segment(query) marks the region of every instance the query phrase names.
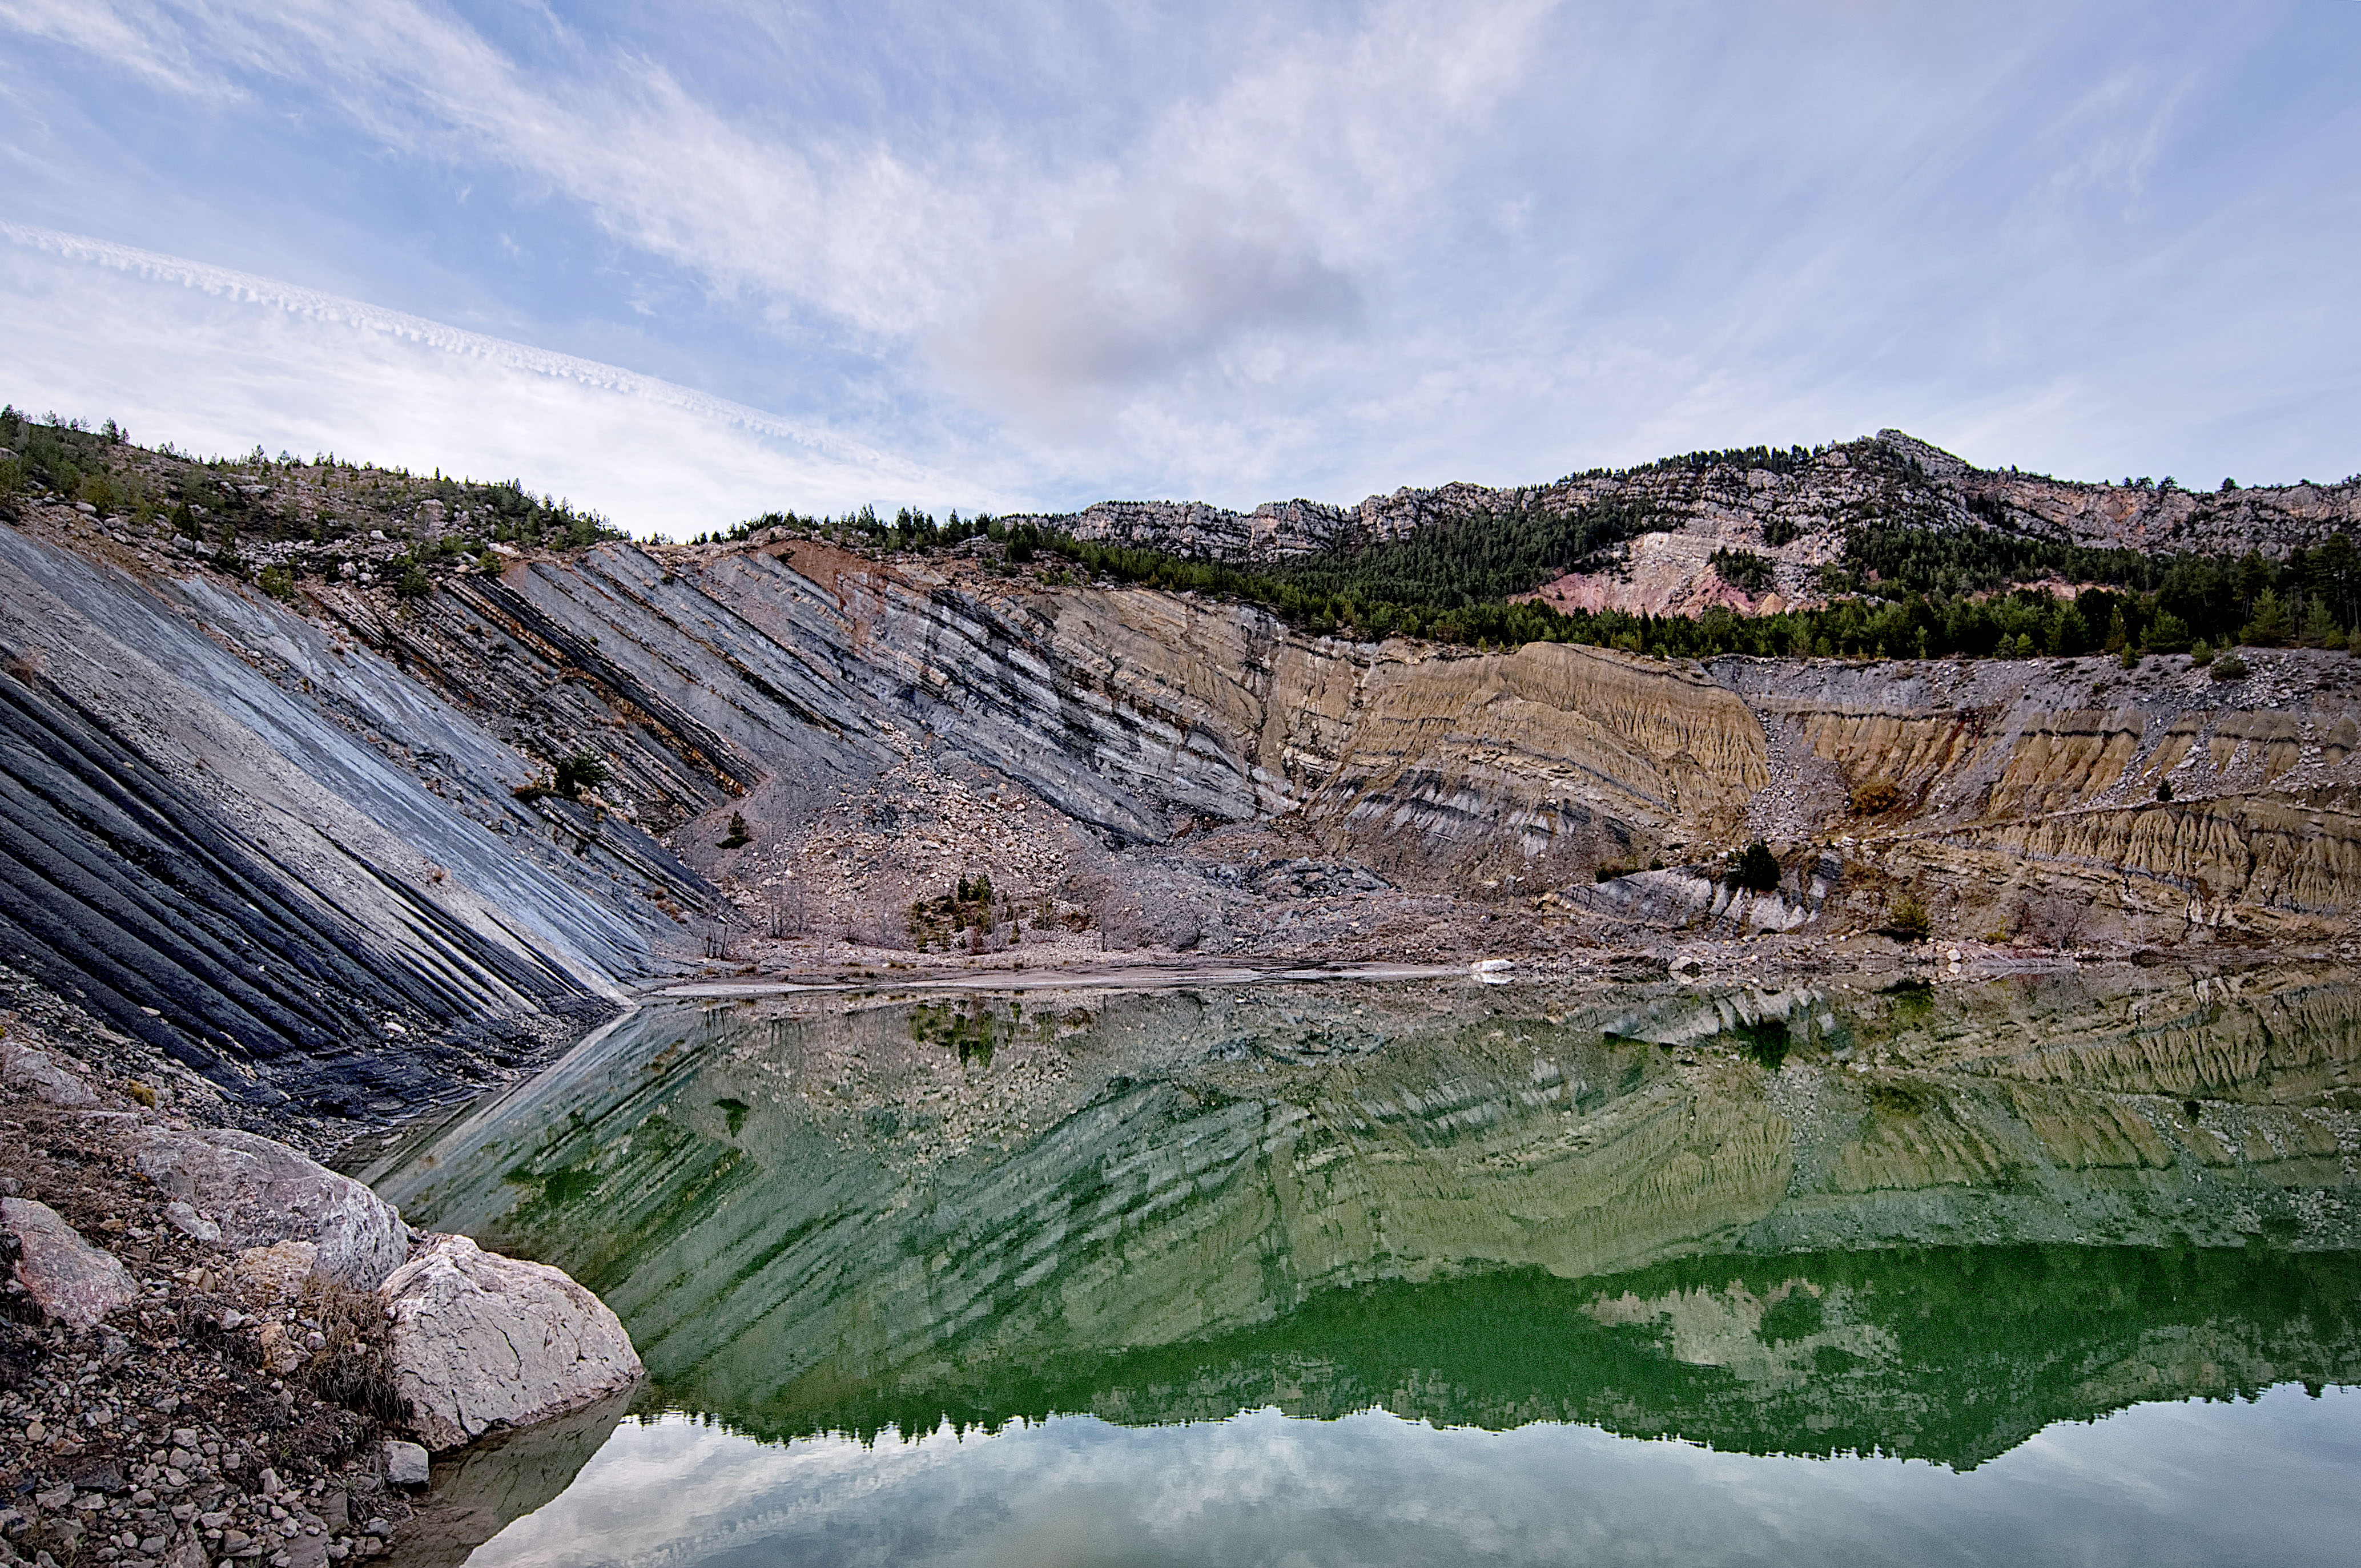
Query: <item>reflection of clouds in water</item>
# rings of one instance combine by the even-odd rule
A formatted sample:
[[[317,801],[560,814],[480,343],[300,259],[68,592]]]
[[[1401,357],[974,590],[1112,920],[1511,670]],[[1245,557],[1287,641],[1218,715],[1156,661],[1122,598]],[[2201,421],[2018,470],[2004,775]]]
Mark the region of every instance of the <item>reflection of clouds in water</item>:
[[[1129,1430],[1078,1417],[960,1438],[945,1431],[911,1442],[817,1440],[770,1447],[676,1417],[622,1428],[563,1497],[480,1549],[473,1568],[567,1568],[575,1564],[759,1563],[1010,1564],[1661,1561],[1978,1562],[2010,1559],[2088,1563],[2333,1562],[2354,1520],[2348,1479],[2361,1455],[2361,1393],[2336,1389],[2318,1401],[2282,1388],[2254,1403],[2138,1407],[2089,1426],[2063,1426],[1967,1475],[1916,1462],[1754,1458],[1555,1425],[1500,1433],[1433,1428],[1376,1412],[1324,1423],[1257,1411],[1214,1423]]]

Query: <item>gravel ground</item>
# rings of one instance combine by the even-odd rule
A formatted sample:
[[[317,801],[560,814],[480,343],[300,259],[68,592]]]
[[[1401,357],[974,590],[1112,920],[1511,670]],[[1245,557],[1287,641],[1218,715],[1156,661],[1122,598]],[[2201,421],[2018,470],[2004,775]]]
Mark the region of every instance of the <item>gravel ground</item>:
[[[0,1195],[41,1201],[130,1271],[138,1297],[87,1332],[50,1323],[12,1269],[0,1287],[0,1562],[202,1568],[249,1563],[284,1568],[386,1554],[412,1508],[382,1477],[385,1421],[400,1413],[382,1355],[383,1314],[371,1297],[311,1287],[291,1299],[230,1271],[229,1255],[182,1234],[165,1215],[166,1196],[135,1168],[120,1143],[156,1090],[145,1081],[112,1076],[96,1064],[120,1047],[100,1035],[72,1031],[71,1013],[52,1007],[38,1025],[13,1008],[7,1038],[37,1047],[97,1091],[96,1108],[67,1109],[9,1089],[0,1098]]]

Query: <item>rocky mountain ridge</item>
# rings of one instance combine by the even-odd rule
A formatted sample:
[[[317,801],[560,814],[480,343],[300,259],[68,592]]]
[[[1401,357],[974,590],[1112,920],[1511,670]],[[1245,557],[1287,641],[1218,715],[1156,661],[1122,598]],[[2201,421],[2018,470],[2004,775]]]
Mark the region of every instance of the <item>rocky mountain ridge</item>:
[[[1951,1188],[2038,1210],[2016,1185],[2025,1170],[2138,1172],[2161,1234],[2205,1183],[2204,1239],[2315,1222],[2315,1240],[2353,1245],[2343,1209],[2230,1192],[2217,1171],[2328,1190],[2352,1157],[2350,996],[2306,979],[2361,956],[2361,660],[2326,647],[2261,649],[2208,667],[2187,656],[1679,659],[1553,641],[1493,647],[1323,632],[1215,594],[1123,586],[1009,537],[924,550],[784,522],[700,544],[438,534],[455,516],[414,480],[293,473],[203,542],[144,491],[129,508],[36,489],[0,525],[0,1023],[39,1018],[71,1050],[0,1060],[40,1182],[30,1197],[68,1202],[128,1124],[162,1114],[194,1137],[225,1124],[321,1148],[502,1080],[666,981],[910,988],[921,999],[837,1072],[846,1136],[904,1138],[895,1180],[1008,1145],[1054,1120],[1137,1145],[1136,1193],[1213,1151],[1240,1174],[1266,1168],[1312,1116],[1371,1144],[1468,1135],[1468,1157],[1522,1169],[1579,1111],[1629,1135],[1590,1160],[1603,1192],[1720,1192],[1654,1211],[1668,1246],[1744,1222],[1767,1251],[1826,1245],[1831,1204],[1782,1207],[1789,1189],[1843,1195],[1839,1245],[1900,1238],[1892,1194],[1924,1190],[1927,1212],[1952,1212]],[[1543,1079],[1526,1036],[1435,1052],[1427,1081],[1331,1094],[1349,1083],[1367,1024],[1312,1019],[1274,1048],[1239,1034],[1190,1069],[1218,1095],[1105,1079],[1104,1095],[951,1000],[960,987],[1121,981],[1132,962],[1215,978],[1348,959],[1560,973],[1598,1001],[1609,978],[1664,984],[1639,1008],[1581,1020],[1592,1031]],[[2066,975],[2104,955],[2183,966],[2092,1026],[1943,1019],[1905,1047],[1840,1042],[1820,1022],[1820,981],[1924,997],[1962,976]],[[325,1549],[339,1530],[325,1474],[299,1497],[265,1469],[239,1512],[115,1499],[76,1480],[44,1528],[94,1497],[122,1552],[197,1538],[243,1551],[273,1525]],[[1643,534],[1595,578],[1642,584],[1650,541],[1827,549],[1836,522],[1769,546],[1792,468]],[[1888,507],[1963,479],[1884,445],[1892,487],[1828,464],[1796,504]],[[998,1078],[955,1105],[866,1094],[880,1063],[981,1059]],[[1825,1053],[1808,1073],[1779,1069],[1769,1109],[1734,1105],[1703,1080],[1748,1076],[1773,1017]],[[1176,1299],[1218,1280],[1240,1310],[1198,1325],[1225,1332],[1266,1318],[1253,1247],[1218,1277],[1184,1245],[1166,1256]],[[752,1082],[692,1108],[713,1158],[782,1101]],[[1514,1210],[1470,1191],[1439,1204],[1431,1191],[1400,1207],[1455,1245]],[[570,1189],[575,1166],[500,1159],[478,1194],[541,1201]],[[185,1274],[200,1255],[143,1188],[133,1240]],[[1103,1191],[1049,1148],[1018,1184],[1046,1202]],[[2343,525],[2344,490],[2312,510],[2253,502],[2256,533]],[[1535,1248],[1532,1234],[1499,1256],[1605,1270],[1659,1252]],[[668,1090],[678,1040],[631,1058],[623,1098]],[[2176,1385],[2195,1391],[2289,1375],[2233,1334],[2239,1371]],[[192,482],[181,459],[132,453],[124,488]],[[2109,1219],[2111,1198],[2037,1215],[2061,1242]],[[413,1278],[438,1293],[470,1286],[474,1263],[453,1250]],[[1302,1104],[1249,1091],[1268,1065],[1301,1069]],[[1956,1067],[1939,1102],[1913,1086],[1912,1054]],[[70,1396],[9,1408],[35,1443]],[[2226,1005],[2275,957],[2300,978]],[[234,1453],[225,1406],[191,1452]],[[1007,1252],[983,1254],[971,1300],[985,1300]],[[1356,1283],[1306,1245],[1307,1281]],[[1240,1216],[1259,1212],[1258,1177],[1230,1183]],[[815,1298],[809,1321],[834,1334],[839,1302]]]
[[[1079,539],[1251,565],[1367,546],[1486,513],[1616,506],[1642,510],[1653,520],[1647,532],[1614,546],[1603,569],[1570,575],[1542,588],[1540,597],[1560,608],[1690,614],[1715,604],[1758,610],[1826,602],[1818,570],[1842,558],[1845,530],[1870,518],[1935,529],[1992,527],[2092,547],[2277,556],[2361,526],[2361,475],[2338,481],[2195,491],[2163,482],[2089,483],[1978,466],[1890,428],[1864,439],[1818,448],[1698,454],[1624,470],[1594,470],[1543,484],[1499,488],[1464,483],[1372,496],[1351,507],[1300,499],[1265,504],[1243,514],[1201,503],[1104,501],[1074,512],[1015,518]],[[1768,561],[1773,580],[1758,592],[1730,584],[1712,569],[1716,551],[1744,551]]]

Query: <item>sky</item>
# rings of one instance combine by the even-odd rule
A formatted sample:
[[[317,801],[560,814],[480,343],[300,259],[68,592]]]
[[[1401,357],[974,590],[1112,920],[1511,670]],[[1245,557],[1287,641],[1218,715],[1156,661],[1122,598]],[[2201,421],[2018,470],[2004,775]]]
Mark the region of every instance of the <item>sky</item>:
[[[776,508],[1067,509],[1107,497],[1352,501],[1408,484],[1527,482],[1703,447],[1839,441],[1894,425],[1980,462],[2092,479],[2173,475],[2187,486],[2340,478],[2361,467],[2361,5],[1754,0],[1751,4],[1347,3],[573,4],[561,0],[0,0],[0,397],[202,453],[324,453],[524,482],[642,532],[697,532]]]

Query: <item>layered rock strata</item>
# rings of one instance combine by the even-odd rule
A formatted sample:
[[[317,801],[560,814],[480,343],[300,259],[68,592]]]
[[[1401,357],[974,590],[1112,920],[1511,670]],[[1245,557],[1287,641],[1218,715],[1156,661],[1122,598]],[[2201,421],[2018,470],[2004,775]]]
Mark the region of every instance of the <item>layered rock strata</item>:
[[[1323,899],[1322,951],[1415,940],[1445,957],[1470,941],[1652,940],[1663,930],[1827,933],[1878,927],[1915,900],[1943,938],[2044,945],[2322,937],[2352,928],[2360,665],[2338,654],[2257,652],[2245,679],[2221,682],[2182,658],[1998,662],[1661,661],[1565,645],[1489,652],[1309,635],[1250,606],[1103,586],[956,553],[886,558],[803,537],[684,548],[612,544],[455,576],[417,600],[347,586],[302,590],[293,608],[211,576],[148,576],[87,560],[70,523],[0,532],[0,948],[241,1116],[365,1121],[456,1091],[526,1059],[631,987],[796,923],[892,949],[923,936],[906,912],[974,872],[990,874],[1014,923],[1213,951],[1280,951],[1309,929],[1255,885],[1260,865],[1308,856],[1366,869],[1387,892]],[[1780,885],[1732,905],[1721,857],[1759,837],[1781,853]],[[553,790],[555,763],[588,751],[609,773],[576,797]],[[1516,925],[1474,936],[1511,898]],[[1009,833],[960,826],[987,808]]]

